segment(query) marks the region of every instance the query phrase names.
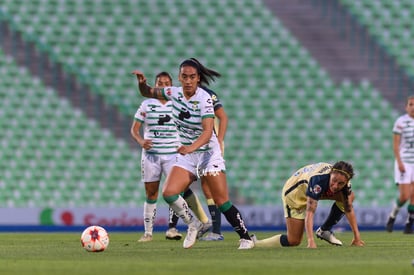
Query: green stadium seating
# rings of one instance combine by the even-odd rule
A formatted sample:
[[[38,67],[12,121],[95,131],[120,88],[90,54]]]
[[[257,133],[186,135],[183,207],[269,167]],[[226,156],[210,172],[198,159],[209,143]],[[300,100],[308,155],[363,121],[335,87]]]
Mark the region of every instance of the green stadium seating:
[[[119,181],[123,181],[129,190],[137,187],[138,175],[125,177],[129,172],[124,170],[131,169],[131,165],[107,165],[115,160],[121,162],[139,163],[138,154],[132,154],[126,146],[119,145],[117,140],[111,134],[107,134],[94,123],[89,122],[65,101],[61,101],[54,91],[49,90],[36,79],[31,79],[28,73],[22,70],[1,52],[0,57],[0,65],[8,67],[8,72],[0,71],[2,79],[10,79],[9,72],[18,71],[21,82],[11,81],[0,91],[2,116],[0,120],[4,130],[1,146],[1,165],[4,172],[3,189],[0,206],[5,207],[23,207],[34,206],[39,207],[52,206],[61,207],[73,204],[75,199],[71,194],[78,192],[82,194],[75,204],[79,207],[96,204],[103,205],[101,201],[93,201],[95,195],[99,200],[101,190],[105,190],[111,186],[115,190]],[[106,179],[102,177],[103,171],[112,176]],[[98,182],[104,182],[103,186],[99,187]],[[131,192],[124,188],[123,192]]]
[[[16,1],[4,0],[0,8],[6,19],[30,41],[40,42],[54,60],[62,64],[67,72],[72,73],[83,83],[93,88],[93,92],[103,95],[107,103],[117,107],[125,116],[132,117],[141,99],[137,100],[136,80],[128,74],[133,68],[143,69],[151,83],[156,71],[167,70],[172,74],[177,85],[177,68],[182,59],[193,56],[197,57],[209,67],[216,69],[224,76],[211,86],[219,95],[230,118],[225,154],[230,189],[249,202],[266,205],[279,203],[280,192],[284,182],[294,170],[310,162],[346,160],[353,162],[357,173],[353,188],[365,195],[356,204],[387,204],[394,195],[392,179],[392,149],[390,138],[392,124],[397,114],[392,108],[369,83],[353,84],[346,81],[337,86],[303,47],[260,1],[224,1],[214,0],[197,2],[173,0],[146,1],[142,0],[100,1],[71,0],[58,2],[50,0],[30,1],[25,5],[19,5]],[[0,122],[3,127],[15,123],[12,131],[0,134],[7,137],[2,147],[19,148],[23,146],[21,140],[11,138],[21,125],[31,128],[29,133],[41,145],[28,141],[24,148],[31,148],[42,160],[32,169],[27,169],[35,180],[27,181],[27,185],[34,186],[33,182],[42,182],[39,193],[29,201],[33,205],[141,205],[144,199],[143,188],[139,186],[139,151],[133,152],[124,145],[119,147],[110,133],[102,138],[102,130],[95,124],[90,125],[85,117],[66,102],[57,99],[54,91],[48,91],[48,99],[42,95],[46,88],[29,77],[19,78],[18,84],[13,76],[21,73],[13,61],[3,57],[1,62],[7,63],[8,70],[0,70],[8,89],[18,92],[14,97],[0,93],[3,104],[0,110],[9,120]],[[365,19],[365,24],[378,26],[372,21],[381,18],[377,34],[383,40],[382,26],[390,26],[382,7],[387,1],[381,0],[381,5],[372,7],[373,1],[341,1],[353,10],[361,13],[371,9],[371,16]],[[399,27],[386,29],[389,38],[400,37],[402,42],[396,46],[395,52],[401,51],[401,45],[410,45],[410,38],[403,34]],[[385,190],[377,200],[366,186],[382,182]],[[407,1],[400,1],[401,5],[387,5],[391,15],[400,14],[399,6],[411,11]],[[23,104],[30,109],[41,111],[29,115],[21,110],[18,119],[13,119]],[[11,180],[23,181],[15,170],[7,165],[8,174]],[[15,203],[9,197],[0,200],[0,207]],[[91,194],[85,191],[86,186],[99,186],[99,190]],[[23,153],[18,162],[33,161],[32,157]],[[0,155],[7,159],[12,152],[6,150]],[[372,162],[373,156],[382,163]],[[66,190],[75,194],[68,197]],[[406,55],[414,57],[411,50]],[[113,152],[120,152],[116,159]],[[101,143],[94,144],[98,137]],[[53,129],[47,126],[53,122]]]
[[[367,27],[370,33],[384,45],[389,54],[395,58],[400,66],[406,70],[409,75],[414,76],[414,64],[410,60],[414,58],[414,53],[411,46],[414,36],[414,30],[412,20],[414,13],[413,3],[411,1],[401,0],[390,1],[386,0],[339,0],[343,5],[350,9],[353,14],[357,16],[361,23]]]

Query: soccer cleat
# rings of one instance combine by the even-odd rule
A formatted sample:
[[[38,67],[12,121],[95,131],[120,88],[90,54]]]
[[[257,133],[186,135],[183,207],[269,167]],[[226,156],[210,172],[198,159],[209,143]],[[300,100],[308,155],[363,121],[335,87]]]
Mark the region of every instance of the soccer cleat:
[[[201,241],[222,241],[224,240],[224,236],[221,234],[219,234],[211,232],[209,233],[204,237],[200,238]]]
[[[238,249],[244,250],[246,249],[250,249],[254,248],[255,244],[253,240],[244,239],[240,239],[239,242],[240,244]]]
[[[413,223],[406,223],[404,229],[403,233],[406,234],[411,234],[413,233],[412,224]]]
[[[200,239],[203,235],[209,231],[212,226],[212,222],[211,221],[207,221],[209,222],[203,223],[202,224],[201,230],[200,228],[197,234],[197,239]]]
[[[166,239],[171,240],[181,240],[182,236],[182,234],[178,232],[178,230],[177,229],[173,227],[174,228],[169,228],[166,232]]]
[[[148,242],[152,241],[152,237],[153,238],[151,234],[147,233],[146,233],[137,241],[140,242]]]
[[[185,238],[183,243],[183,247],[187,249],[187,248],[191,248],[195,243],[198,235],[198,232],[202,229],[203,225],[203,224],[196,219],[194,218],[193,220],[188,226],[187,234]]]
[[[258,240],[256,235],[255,234],[251,234],[253,235],[250,235],[251,240],[256,244],[256,243]]]
[[[387,232],[391,232],[393,231],[394,221],[395,223],[395,218],[389,217],[389,218],[386,225],[386,230]]]
[[[319,227],[316,231],[316,235],[319,239],[324,240],[333,245],[342,246],[342,242],[336,238],[332,232],[328,230],[324,231]]]

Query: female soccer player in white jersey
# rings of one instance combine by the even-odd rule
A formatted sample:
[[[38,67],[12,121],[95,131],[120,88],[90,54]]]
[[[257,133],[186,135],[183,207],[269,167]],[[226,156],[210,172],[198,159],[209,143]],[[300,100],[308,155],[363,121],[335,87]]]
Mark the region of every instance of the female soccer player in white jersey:
[[[215,92],[208,88],[209,84],[209,80],[215,81],[215,77],[221,77],[221,74],[204,66],[195,58],[189,58],[196,62],[199,66],[200,70],[202,70],[203,75],[208,76],[209,79],[203,77],[200,82],[200,87],[208,92],[212,98],[215,117],[214,124],[214,130],[217,136],[218,141],[222,152],[222,156],[224,156],[224,140],[227,129],[228,122],[228,118],[223,106],[219,98]],[[225,240],[221,232],[221,214],[217,207],[210,190],[209,186],[207,182],[207,178],[202,178],[201,183],[202,189],[204,194],[206,198],[208,207],[212,221],[212,230],[207,236],[200,239],[200,240],[211,241],[216,241]]]
[[[165,200],[176,213],[188,226],[187,234],[183,244],[184,249],[194,246],[201,223],[192,216],[187,204],[180,194],[198,177],[206,178],[214,200],[228,221],[240,237],[239,249],[253,249],[254,244],[245,225],[240,212],[231,202],[229,198],[225,172],[225,165],[217,138],[213,130],[214,124],[214,110],[211,97],[206,91],[199,87],[199,83],[207,77],[202,71],[199,64],[188,58],[179,65],[179,80],[183,86],[179,87],[153,88],[147,85],[145,75],[140,71],[136,70],[131,72],[137,76],[139,90],[143,96],[170,100],[173,105],[173,119],[179,133],[181,145],[177,150],[179,154],[176,161],[167,178],[163,190],[163,196]]]
[[[399,196],[390,214],[386,225],[386,229],[388,232],[392,232],[394,223],[397,215],[401,207],[409,200],[408,209],[408,215],[403,233],[408,234],[414,233],[412,228],[414,221],[414,141],[414,96],[408,96],[405,109],[407,113],[396,119],[393,128],[393,150],[395,158],[394,172],[395,182],[398,186],[399,190]]]
[[[356,218],[352,204],[354,195],[350,187],[350,181],[354,174],[352,165],[343,161],[339,161],[333,165],[322,162],[308,165],[299,169],[288,179],[283,188],[282,193],[283,206],[287,229],[287,234],[279,234],[269,238],[255,241],[257,247],[267,247],[298,246],[301,242],[305,229],[308,243],[307,248],[317,248],[313,233],[313,220],[319,200],[334,200],[345,214],[347,218],[354,235],[351,244],[357,246],[363,246],[364,242],[361,240]]]
[[[156,214],[156,205],[161,177],[168,175],[176,158],[178,148],[180,144],[177,131],[172,119],[172,106],[171,102],[164,99],[154,99],[150,98],[143,101],[135,114],[133,123],[131,127],[131,136],[142,146],[141,169],[141,175],[145,186],[146,194],[146,200],[144,204],[144,224],[145,232],[138,242],[147,242],[152,240],[153,227]],[[196,195],[189,189],[186,198],[197,217],[205,217],[203,228],[206,232],[211,226],[205,213]],[[172,85],[172,77],[166,72],[162,72],[156,75],[155,87],[164,87]],[[166,238],[179,240],[182,236],[175,227],[176,223],[166,231]],[[144,136],[141,136],[139,131],[142,126]],[[179,219],[176,216],[170,219]]]
[[[204,66],[195,58],[189,58],[198,64],[203,74],[208,77],[201,79],[199,86],[210,94],[212,98],[215,117],[214,122],[214,130],[215,132],[222,151],[222,155],[224,156],[224,140],[227,129],[228,117],[220,100],[216,93],[207,87],[210,83],[209,80],[215,81],[215,78],[221,76],[221,74]],[[204,232],[198,234],[199,239],[205,241],[220,241],[224,240],[224,236],[221,233],[221,213],[215,203],[209,187],[206,178],[201,178],[201,186],[206,199],[211,218],[212,226],[211,232],[209,232],[207,236],[201,237]],[[173,211],[170,211],[170,221],[178,221],[174,217],[175,215]],[[183,197],[189,202],[186,198],[190,190],[190,194],[192,189],[190,189],[184,193]],[[189,204],[190,208],[193,207]],[[204,221],[200,219],[200,221]]]

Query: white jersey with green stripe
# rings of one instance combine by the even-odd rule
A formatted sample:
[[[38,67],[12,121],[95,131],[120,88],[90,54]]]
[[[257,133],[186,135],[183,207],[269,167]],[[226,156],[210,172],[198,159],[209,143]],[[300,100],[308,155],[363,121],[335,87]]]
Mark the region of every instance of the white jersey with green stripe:
[[[399,150],[400,148],[400,155],[403,162],[408,163],[414,163],[414,119],[407,114],[406,114],[399,117],[395,122],[393,128],[393,133],[401,136]]]
[[[173,106],[172,111],[173,119],[178,131],[180,141],[182,145],[189,145],[193,143],[197,140],[203,131],[202,122],[203,118],[214,118],[214,110],[212,98],[209,93],[202,88],[198,87],[194,95],[187,100],[184,95],[182,87],[167,87],[163,89],[163,94],[166,99],[171,101]],[[213,144],[218,142],[217,138],[213,131],[212,137],[210,138],[210,142],[197,149],[197,151],[209,151]]]
[[[172,118],[172,102],[168,101],[164,104],[157,99],[150,98],[143,101],[135,114],[134,119],[142,123],[143,127],[143,135],[144,139],[151,139],[152,141],[153,147],[145,152],[149,154],[177,154],[177,149],[180,145],[178,137],[178,133]]]

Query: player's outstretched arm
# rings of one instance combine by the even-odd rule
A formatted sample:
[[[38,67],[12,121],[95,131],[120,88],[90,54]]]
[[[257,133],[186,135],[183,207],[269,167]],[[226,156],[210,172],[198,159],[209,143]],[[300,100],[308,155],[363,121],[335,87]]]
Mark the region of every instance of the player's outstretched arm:
[[[164,88],[151,87],[147,84],[145,75],[141,71],[137,70],[133,70],[135,71],[132,71],[132,74],[136,75],[138,82],[138,88],[142,96],[152,98],[165,99],[163,95],[162,94],[162,89]]]

